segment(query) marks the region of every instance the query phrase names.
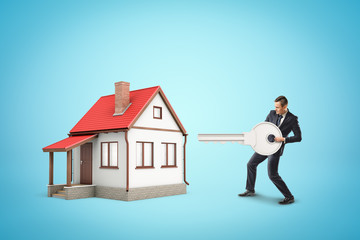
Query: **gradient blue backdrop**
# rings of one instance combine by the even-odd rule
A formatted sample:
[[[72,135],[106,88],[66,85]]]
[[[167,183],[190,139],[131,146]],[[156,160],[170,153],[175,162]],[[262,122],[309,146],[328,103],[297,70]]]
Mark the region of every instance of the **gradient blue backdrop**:
[[[360,4],[356,1],[97,1],[1,1],[0,15],[1,143],[1,215],[0,234],[2,239],[137,239],[320,239],[359,239],[359,177],[360,163],[358,155],[359,107]],[[48,154],[42,152],[41,148],[63,138],[100,96],[113,94],[115,81],[130,81],[132,90],[160,85],[167,96],[189,134],[187,149],[188,194],[184,195],[139,201],[126,202],[95,198],[69,201],[47,197],[48,169]],[[266,162],[259,166],[257,184],[258,196],[250,199],[241,199],[236,195],[244,190],[246,178],[246,164],[253,152],[251,148],[235,144],[218,145],[198,143],[197,133],[238,133],[249,130],[264,118],[273,107],[273,99],[282,93],[288,97],[290,110],[298,116],[303,135],[303,142],[287,145],[278,170],[296,197],[296,204],[281,207],[276,202],[283,197],[267,177]],[[58,152],[55,156],[55,183],[65,183],[65,155]]]

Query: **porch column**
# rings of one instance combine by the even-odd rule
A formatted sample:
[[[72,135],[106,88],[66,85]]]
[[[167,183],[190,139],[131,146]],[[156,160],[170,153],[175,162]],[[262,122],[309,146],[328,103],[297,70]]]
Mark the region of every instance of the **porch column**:
[[[67,186],[71,187],[69,186],[71,186],[71,181],[72,165],[72,150],[68,151],[67,152]]]
[[[54,154],[53,152],[49,152],[49,185],[53,185],[53,164]]]

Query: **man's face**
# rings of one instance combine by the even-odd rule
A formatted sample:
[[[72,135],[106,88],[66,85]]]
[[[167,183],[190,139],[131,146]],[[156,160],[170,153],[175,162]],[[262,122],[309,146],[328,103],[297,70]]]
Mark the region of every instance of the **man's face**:
[[[282,115],[280,114],[284,114],[287,110],[287,105],[286,105],[282,107],[280,102],[275,102],[275,109],[276,113]]]

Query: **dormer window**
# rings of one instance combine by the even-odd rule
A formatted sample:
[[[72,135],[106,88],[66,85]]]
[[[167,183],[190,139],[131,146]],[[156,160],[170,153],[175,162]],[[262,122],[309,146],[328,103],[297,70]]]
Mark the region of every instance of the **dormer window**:
[[[153,118],[156,119],[162,119],[162,107],[156,106],[154,106],[153,109]]]

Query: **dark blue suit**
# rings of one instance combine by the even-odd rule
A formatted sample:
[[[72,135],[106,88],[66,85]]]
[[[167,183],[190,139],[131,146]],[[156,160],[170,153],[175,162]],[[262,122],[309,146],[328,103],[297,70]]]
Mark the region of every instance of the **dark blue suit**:
[[[302,140],[301,131],[298,121],[298,117],[294,115],[289,111],[288,111],[285,118],[282,123],[279,127],[285,140],[281,147],[275,154],[268,156],[261,155],[255,152],[247,164],[247,179],[246,190],[254,191],[256,176],[256,172],[257,166],[267,158],[268,158],[268,173],[269,177],[282,194],[286,197],[293,197],[290,191],[287,187],[285,183],[279,175],[278,172],[278,166],[280,157],[283,153],[285,145],[286,144],[294,142],[299,142]],[[275,110],[271,110],[267,117],[265,121],[270,122],[276,124],[278,117]],[[294,133],[294,136],[288,137],[288,136],[291,131]]]

